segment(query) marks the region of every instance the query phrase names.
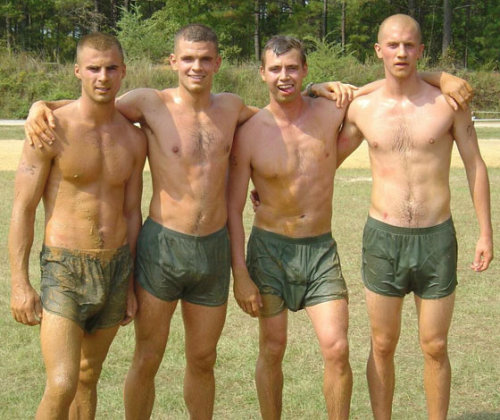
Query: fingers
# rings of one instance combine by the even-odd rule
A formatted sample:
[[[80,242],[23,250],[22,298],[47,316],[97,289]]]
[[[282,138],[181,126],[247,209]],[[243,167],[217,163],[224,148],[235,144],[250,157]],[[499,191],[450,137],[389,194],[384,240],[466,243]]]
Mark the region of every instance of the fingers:
[[[134,317],[129,315],[128,313],[125,317],[120,323],[121,326],[125,326],[129,324],[133,319]]]
[[[458,103],[454,100],[454,98],[448,95],[444,95],[445,99],[450,106],[451,106],[454,111],[457,111],[459,107]]]
[[[45,143],[51,146],[55,138],[55,134],[53,131],[45,121],[41,123],[36,121],[27,121],[25,125],[25,133],[28,141],[31,146],[34,146],[39,148],[43,148]]]
[[[481,272],[487,270],[493,258],[493,256],[490,251],[477,250],[475,254],[474,262],[470,266],[473,271],[477,272]]]
[[[253,295],[253,296],[246,300],[241,299],[237,300],[238,304],[243,311],[253,317],[257,317],[259,315],[260,307],[262,307],[262,303],[261,299],[260,294],[256,294],[258,295]]]
[[[355,85],[345,84],[338,82],[329,82],[327,88],[330,93],[330,97],[336,101],[337,108],[342,108],[350,103],[353,99],[354,94],[354,90],[358,89]]]

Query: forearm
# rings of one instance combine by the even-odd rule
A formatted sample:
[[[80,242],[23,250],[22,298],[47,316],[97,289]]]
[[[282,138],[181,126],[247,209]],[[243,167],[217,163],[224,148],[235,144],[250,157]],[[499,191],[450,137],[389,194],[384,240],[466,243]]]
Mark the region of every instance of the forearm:
[[[38,105],[44,105],[46,106],[53,111],[64,106],[69,104],[73,102],[75,100],[67,100],[47,101],[41,100],[34,103],[33,103],[32,107],[34,107]]]
[[[8,241],[9,258],[10,264],[12,285],[29,285],[29,257],[33,242],[34,236],[34,223],[35,219],[34,214],[29,213],[25,210],[19,209],[14,206],[12,219],[10,226]]]
[[[474,175],[468,175],[469,186],[477,217],[480,231],[480,237],[492,238],[493,234],[492,232],[491,215],[490,192],[488,173],[485,165],[483,161],[482,161],[476,165],[476,170],[474,171]]]
[[[246,271],[245,252],[245,233],[244,229],[242,216],[242,212],[234,211],[229,210],[228,219],[228,226],[230,237],[231,248],[232,262],[233,271],[244,268]]]

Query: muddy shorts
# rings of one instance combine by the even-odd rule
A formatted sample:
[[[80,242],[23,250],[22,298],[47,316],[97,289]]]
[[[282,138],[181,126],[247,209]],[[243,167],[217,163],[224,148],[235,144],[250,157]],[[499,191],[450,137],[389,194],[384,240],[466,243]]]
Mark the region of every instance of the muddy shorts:
[[[218,306],[227,302],[229,289],[231,257],[228,232],[226,227],[209,235],[203,236],[194,236],[171,230],[148,218],[143,226],[138,239],[135,278],[145,290],[162,300],[171,301],[182,299],[191,303],[208,306]]]
[[[363,235],[362,266],[362,275],[365,286],[370,290],[376,293],[388,296],[403,297],[412,291],[418,296],[425,299],[436,299],[450,295],[455,290],[457,283],[457,244],[454,226],[451,218],[438,225],[425,228],[406,228],[389,225],[368,216]]]
[[[98,329],[108,328],[118,324],[125,318],[129,279],[132,272],[133,261],[128,244],[116,249],[94,250],[78,250],[50,247],[44,245],[40,255],[41,277],[41,301],[44,309],[65,318],[73,320],[85,331],[90,333]]]
[[[347,298],[348,294],[346,284],[343,277],[336,242],[329,233],[314,237],[298,238],[293,238],[281,235],[258,228],[254,226],[249,239],[247,249],[247,266],[251,277],[258,287],[262,296],[263,306],[260,311],[261,315],[265,317],[275,316],[287,308],[293,311],[324,302],[339,299]]]

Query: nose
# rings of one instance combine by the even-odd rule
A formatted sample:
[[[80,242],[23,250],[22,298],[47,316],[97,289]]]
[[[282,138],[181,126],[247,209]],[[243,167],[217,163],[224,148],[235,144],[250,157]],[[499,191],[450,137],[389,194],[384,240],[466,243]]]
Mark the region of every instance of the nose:
[[[197,59],[196,58],[193,62],[192,69],[196,71],[197,70],[201,70],[201,60]]]
[[[402,42],[401,44],[399,44],[398,50],[397,52],[399,57],[406,57],[407,54],[406,47]]]
[[[281,70],[280,75],[280,79],[286,79],[290,76],[289,75],[288,71],[286,67],[283,67]]]
[[[107,80],[109,76],[108,74],[108,70],[106,68],[102,68],[100,72],[99,73],[99,80]]]

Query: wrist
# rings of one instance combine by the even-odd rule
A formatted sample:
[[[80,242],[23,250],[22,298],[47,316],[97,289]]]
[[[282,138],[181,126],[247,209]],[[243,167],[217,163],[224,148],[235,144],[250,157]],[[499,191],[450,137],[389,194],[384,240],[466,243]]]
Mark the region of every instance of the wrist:
[[[306,86],[306,95],[312,98],[318,98],[318,96],[313,90],[314,82],[309,82]]]

